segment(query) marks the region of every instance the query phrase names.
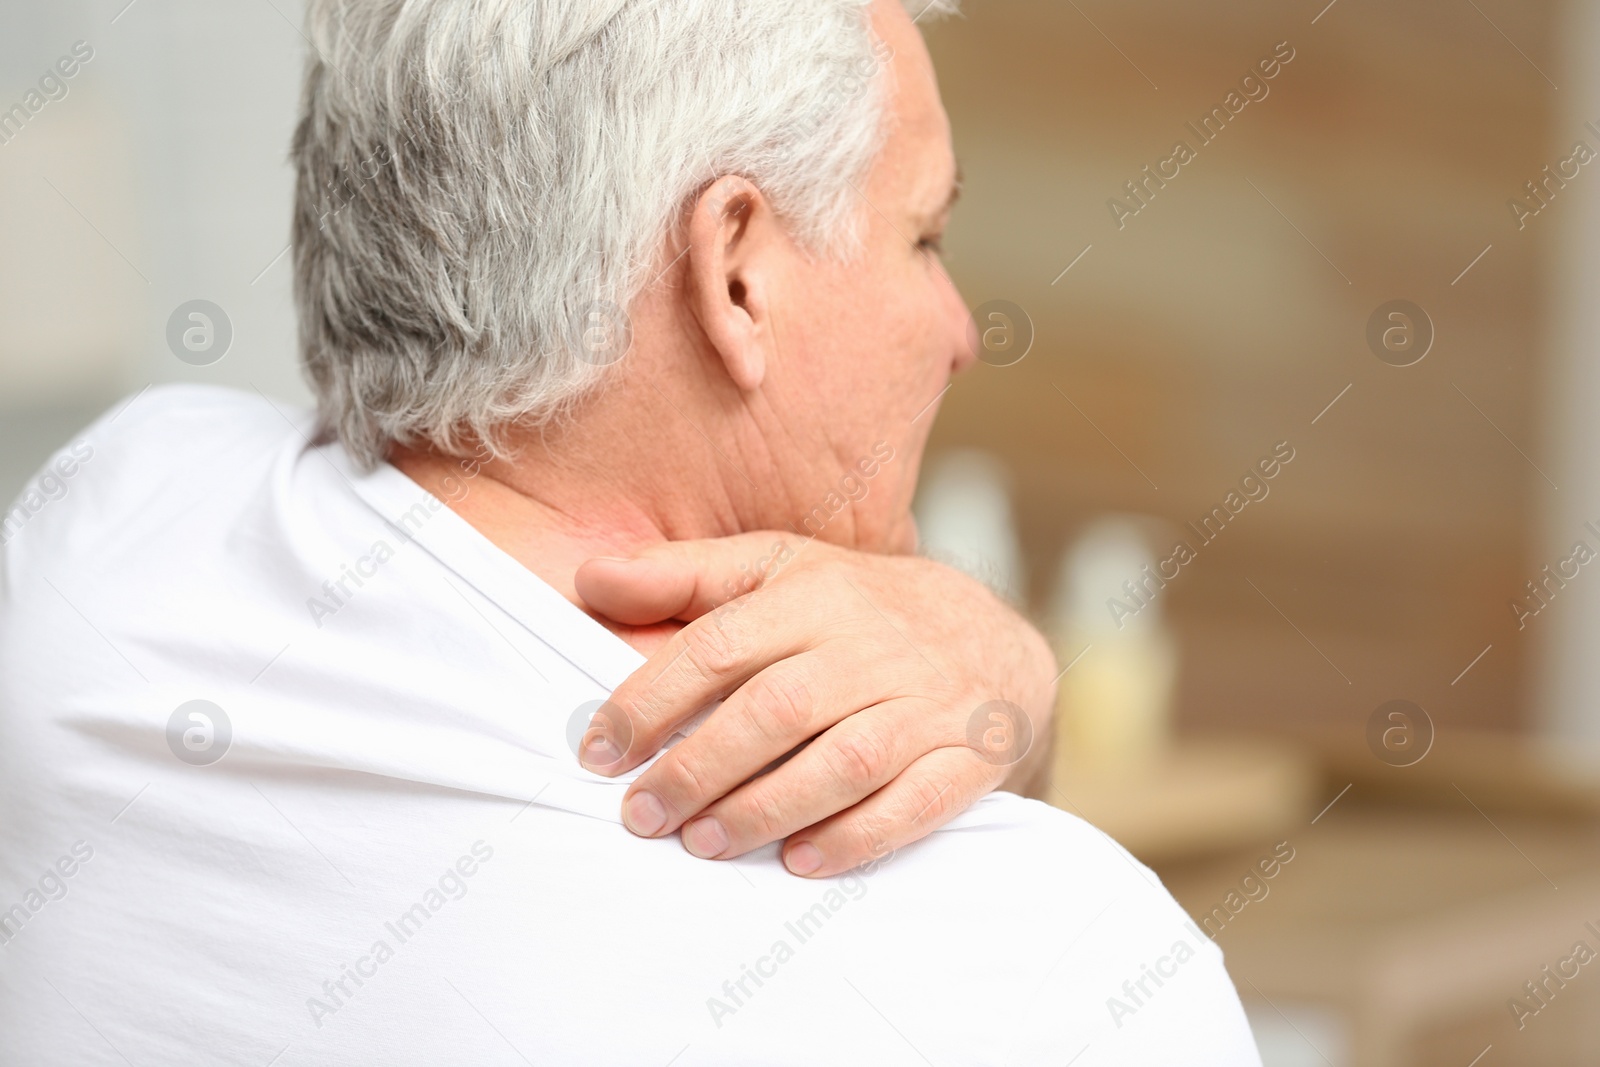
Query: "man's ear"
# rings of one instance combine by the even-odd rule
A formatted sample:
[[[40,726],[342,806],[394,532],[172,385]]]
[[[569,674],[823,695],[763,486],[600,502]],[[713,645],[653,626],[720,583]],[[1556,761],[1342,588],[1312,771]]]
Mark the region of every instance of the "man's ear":
[[[702,192],[693,207],[688,229],[688,283],[690,306],[733,382],[744,392],[756,391],[763,381],[768,360],[775,354],[770,301],[770,291],[783,230],[769,202],[755,185],[740,176],[722,176]]]

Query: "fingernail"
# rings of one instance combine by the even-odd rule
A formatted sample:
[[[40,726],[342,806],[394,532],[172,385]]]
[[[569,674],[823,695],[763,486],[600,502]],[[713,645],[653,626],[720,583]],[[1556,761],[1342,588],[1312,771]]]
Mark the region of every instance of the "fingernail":
[[[580,762],[590,770],[603,771],[616,764],[621,758],[621,752],[602,729],[592,729],[585,734],[580,747]]]
[[[637,792],[629,799],[625,807],[624,820],[628,828],[637,835],[649,837],[660,831],[667,821],[667,815],[663,805],[656,796],[648,792]]]
[[[719,855],[727,849],[729,844],[727,834],[718,820],[712,816],[696,820],[688,825],[683,836],[685,848],[698,858],[711,859]]]
[[[811,843],[807,842],[795,846],[788,851],[784,861],[787,868],[796,875],[807,875],[820,868],[823,858],[819,850]]]

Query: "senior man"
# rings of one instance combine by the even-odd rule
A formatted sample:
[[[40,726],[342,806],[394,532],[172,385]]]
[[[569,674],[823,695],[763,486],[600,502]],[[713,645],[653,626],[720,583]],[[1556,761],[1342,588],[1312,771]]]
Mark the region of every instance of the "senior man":
[[[72,487],[7,540],[0,620],[0,1057],[6,1063],[436,1064],[1246,1064],[1259,1062],[1220,955],[1141,865],[1091,826],[1042,804],[987,790],[1022,764],[1029,724],[1048,705],[1051,669],[1038,637],[973,584],[914,556],[907,508],[933,401],[970,356],[966,314],[936,255],[955,177],[946,120],[914,19],[890,0],[749,5],[717,0],[311,0],[312,61],[297,140],[296,290],[318,414],[284,410],[261,396],[194,387],[155,388],[108,413],[70,449]]]

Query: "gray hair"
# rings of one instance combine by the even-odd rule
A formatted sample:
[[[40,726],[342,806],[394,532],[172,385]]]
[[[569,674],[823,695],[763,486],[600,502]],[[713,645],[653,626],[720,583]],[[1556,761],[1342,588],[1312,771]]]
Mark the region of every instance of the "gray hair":
[[[581,334],[598,316],[618,316],[661,270],[667,242],[687,204],[719,175],[741,174],[760,187],[807,253],[846,260],[857,253],[862,206],[851,184],[863,179],[884,138],[886,45],[871,34],[867,0],[309,0],[306,26],[312,49],[291,157],[298,173],[292,238],[301,353],[317,395],[324,438],[338,437],[362,464],[377,464],[393,442],[461,456],[474,449],[503,455],[503,428],[554,418],[603,378],[604,361],[585,348]],[[903,0],[914,16],[948,13],[957,0]]]

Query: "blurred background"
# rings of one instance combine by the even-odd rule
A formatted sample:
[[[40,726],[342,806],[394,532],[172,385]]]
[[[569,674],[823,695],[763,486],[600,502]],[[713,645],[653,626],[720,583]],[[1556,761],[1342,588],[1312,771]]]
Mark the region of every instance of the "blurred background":
[[[1063,671],[1053,774],[1034,793],[1101,826],[1153,867],[1225,953],[1269,1065],[1577,1065],[1599,1061],[1600,922],[1600,566],[1600,334],[1600,5],[1572,0],[1217,0],[968,0],[966,17],[927,30],[966,180],[948,240],[948,269],[974,310],[983,360],[945,396],[917,508],[928,546],[1011,596],[1053,637]],[[287,250],[291,175],[285,163],[303,46],[295,0],[58,0],[5,4],[1,19],[0,169],[0,496],[11,500],[43,460],[107,405],[156,381],[207,380],[305,402],[295,361]],[[194,299],[215,303],[233,328],[225,359],[201,368],[175,360],[166,335],[174,310]]]

